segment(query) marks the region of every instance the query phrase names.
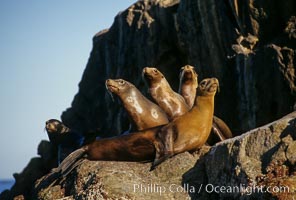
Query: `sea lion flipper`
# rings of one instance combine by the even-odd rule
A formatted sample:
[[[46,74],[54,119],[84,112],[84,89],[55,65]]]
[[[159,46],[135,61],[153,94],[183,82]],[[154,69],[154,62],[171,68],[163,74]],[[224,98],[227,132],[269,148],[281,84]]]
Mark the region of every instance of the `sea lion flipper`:
[[[162,159],[164,155],[163,156],[164,143],[163,145],[162,140],[158,140],[160,141],[154,143],[155,150],[156,150],[155,154],[155,158],[150,169],[150,171],[154,170],[156,166],[160,164],[160,163],[164,161],[163,159]]]
[[[226,138],[217,126],[217,125],[213,123],[212,128],[212,130],[211,130],[219,139],[221,141],[225,140]]]
[[[213,120],[211,132],[208,138],[207,143],[211,146],[219,142],[233,137],[232,132],[226,123],[221,119],[215,116],[213,116]]]
[[[84,161],[85,160],[79,160],[86,152],[86,148],[81,148],[73,152],[67,157],[63,160],[61,164],[56,168],[53,168],[49,174],[45,176],[45,177],[41,183],[43,184],[37,184],[37,188],[44,188],[49,186],[55,184],[58,179],[61,178],[65,177],[76,167]]]
[[[64,176],[65,176],[73,169],[78,165],[74,165],[79,159],[83,157],[83,156],[86,152],[86,149],[82,147],[82,148],[76,150],[66,157],[61,163],[58,167],[57,170],[58,171]]]
[[[218,132],[215,134],[220,134],[219,137],[225,140],[225,139],[232,138],[233,136],[232,132],[226,123],[221,119],[215,116],[213,118],[213,128],[216,128]]]
[[[156,153],[154,161],[150,170],[151,171],[158,165],[167,159],[174,155],[174,142],[177,137],[177,131],[175,126],[173,125],[171,126],[167,126],[161,129],[157,134],[158,142],[155,142],[154,144],[156,151]]]
[[[167,154],[158,159],[155,159],[150,169],[150,171],[154,170],[157,166],[172,156],[172,154]]]

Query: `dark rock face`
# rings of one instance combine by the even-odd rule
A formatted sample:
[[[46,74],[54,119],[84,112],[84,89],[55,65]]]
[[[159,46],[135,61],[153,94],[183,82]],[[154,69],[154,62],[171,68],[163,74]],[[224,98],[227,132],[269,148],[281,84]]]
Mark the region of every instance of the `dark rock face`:
[[[70,199],[191,199],[213,200],[220,199],[293,199],[296,195],[296,159],[295,155],[296,147],[296,111],[277,121],[244,134],[217,144],[211,148],[204,146],[200,151],[193,154],[186,152],[169,159],[150,173],[149,169],[152,163],[93,161],[86,160],[64,179],[58,179],[53,185],[44,176],[35,183],[34,199],[48,200],[61,198]]]
[[[215,115],[222,118],[228,124],[236,135],[274,120],[292,111],[294,103],[295,81],[295,23],[296,3],[292,0],[288,0],[284,3],[274,0],[267,4],[262,1],[239,1],[235,0],[223,1],[208,0],[210,1],[192,0],[186,1],[170,0],[166,1],[144,0],[136,3],[118,15],[110,29],[102,31],[94,36],[92,53],[79,86],[79,91],[73,100],[72,107],[66,110],[62,115],[63,122],[70,127],[83,131],[96,130],[100,136],[116,135],[128,129],[128,117],[117,100],[113,102],[106,91],[104,83],[107,78],[122,78],[134,83],[145,95],[147,90],[141,78],[142,67],[155,66],[161,70],[176,91],[178,86],[178,71],[183,65],[188,64],[195,66],[199,74],[199,79],[216,76],[221,82],[221,93],[217,95],[216,100]]]

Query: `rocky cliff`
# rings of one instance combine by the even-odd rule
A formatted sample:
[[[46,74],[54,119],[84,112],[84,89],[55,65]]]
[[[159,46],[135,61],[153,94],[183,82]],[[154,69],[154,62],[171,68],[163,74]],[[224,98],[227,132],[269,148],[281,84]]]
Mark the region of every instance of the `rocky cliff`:
[[[260,0],[248,0],[244,1],[230,0],[217,1],[213,0],[141,0],[117,15],[110,29],[99,32],[93,38],[93,48],[79,87],[79,91],[72,102],[72,106],[62,113],[62,119],[65,124],[73,129],[85,132],[97,131],[99,136],[117,135],[128,129],[129,122],[117,98],[113,103],[105,88],[105,79],[110,78],[123,78],[135,84],[144,94],[149,95],[141,77],[142,67],[153,66],[161,70],[176,91],[178,86],[178,73],[181,66],[188,64],[195,66],[200,79],[207,77],[217,77],[221,85],[221,91],[216,97],[215,115],[223,119],[237,135],[280,118],[294,109],[295,95],[296,4],[295,0],[272,0],[267,3]],[[186,153],[178,156],[163,166],[178,166],[184,171],[175,171],[169,167],[165,173],[163,167],[152,173],[149,180],[159,181],[167,188],[169,184],[161,182],[169,176],[175,185],[184,183],[195,188],[205,183],[222,184],[254,183],[249,178],[263,185],[274,184],[274,181],[288,181],[294,184],[294,158],[291,152],[294,145],[294,121],[290,116],[277,126],[269,126],[215,146],[207,155],[197,162],[196,157]],[[47,189],[52,192],[56,191],[61,197],[72,195],[84,200],[88,194],[95,192],[91,187],[99,189],[95,194],[113,198],[110,194],[116,190],[115,196],[123,193],[118,192],[122,185],[115,185],[113,189],[106,189],[126,175],[131,180],[139,180],[148,176],[145,170],[149,165],[123,163],[114,165],[106,163],[86,162],[61,184]],[[54,164],[55,157],[51,155],[51,150],[46,150],[47,153],[40,153],[41,157],[33,159],[21,174],[15,174],[16,183],[12,190],[1,194],[0,199],[10,199],[18,194],[29,199],[33,194],[31,190],[34,181],[49,171]],[[224,194],[209,194],[201,190],[198,197],[195,191],[188,194],[194,198],[226,198]],[[113,180],[103,179],[104,166],[111,166],[115,169],[105,173],[118,174],[118,178]],[[167,198],[187,197],[187,193],[168,194]],[[121,198],[132,198],[135,194],[126,192]],[[230,197],[245,199],[242,192]],[[40,191],[36,191],[41,198],[47,199]],[[180,177],[181,173],[185,173],[181,181]],[[80,189],[85,187],[85,193]],[[126,173],[120,172],[124,168]],[[195,167],[189,170],[195,163]],[[139,170],[134,170],[130,166]],[[283,170],[280,166],[285,166]]]
[[[147,90],[141,78],[142,68],[146,66],[155,66],[163,72],[172,86],[176,91],[178,84],[178,73],[181,66],[188,64],[195,66],[199,75],[199,79],[207,77],[218,77],[221,84],[221,91],[216,98],[215,115],[220,117],[226,121],[236,135],[274,120],[292,111],[294,103],[295,81],[295,62],[296,36],[295,32],[296,22],[296,2],[292,0],[281,1],[273,0],[268,3],[256,0],[243,1],[231,0],[220,1],[210,0],[206,1],[196,0],[181,1],[177,0],[143,0],[136,3],[116,16],[114,23],[109,30],[101,31],[93,37],[93,49],[79,86],[79,91],[72,103],[72,107],[63,112],[62,117],[63,122],[70,127],[83,131],[96,130],[100,136],[115,135],[128,129],[128,118],[117,99],[114,103],[106,91],[104,83],[107,78],[122,78],[134,83],[145,95]]]

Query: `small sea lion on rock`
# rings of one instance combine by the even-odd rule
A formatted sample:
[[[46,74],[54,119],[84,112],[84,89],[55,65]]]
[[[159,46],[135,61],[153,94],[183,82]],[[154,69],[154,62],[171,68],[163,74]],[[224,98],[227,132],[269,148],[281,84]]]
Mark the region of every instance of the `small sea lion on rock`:
[[[122,102],[124,107],[128,114],[133,125],[135,126],[136,130],[143,130],[149,128],[155,127],[161,125],[169,123],[166,113],[157,105],[146,98],[134,85],[129,82],[122,79],[108,79],[105,84],[107,89],[111,92],[119,97]]]
[[[190,108],[192,107],[195,100],[196,93],[196,89],[198,86],[198,75],[195,70],[193,66],[187,65],[183,67],[182,66],[180,73],[180,77],[179,92],[184,98],[186,102]],[[221,119],[215,116],[213,118],[213,125],[212,130],[207,142],[209,145],[213,145],[218,142],[232,137],[232,133],[230,129],[225,122]]]
[[[58,155],[58,163],[59,163],[72,152],[77,149],[80,148],[84,141],[84,136],[78,132],[73,130],[72,130],[64,125],[61,121],[55,119],[51,119],[47,121],[46,120],[46,124],[45,128],[47,132],[50,141],[53,145],[57,147]]]
[[[169,120],[173,120],[173,119],[182,115],[187,112],[189,108],[184,99],[181,95],[173,91],[169,84],[164,76],[158,69],[149,67],[145,67],[143,70],[143,77],[148,84],[149,88],[149,92],[154,101],[165,111],[169,118]]]

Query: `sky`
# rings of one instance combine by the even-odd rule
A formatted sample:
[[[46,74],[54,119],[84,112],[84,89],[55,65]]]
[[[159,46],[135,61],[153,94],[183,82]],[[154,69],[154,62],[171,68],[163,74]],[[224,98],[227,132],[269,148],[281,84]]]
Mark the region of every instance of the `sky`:
[[[92,38],[97,32],[111,26],[116,15],[133,4],[137,0],[110,0],[106,1],[98,0],[53,0],[49,1],[31,0],[22,1],[16,0],[0,0],[0,129],[0,179],[11,179],[14,172],[20,173],[32,157],[37,157],[37,147],[41,140],[48,140],[46,132],[44,131],[45,121],[52,118],[60,119],[61,113],[70,106],[74,96],[78,91],[78,86],[89,57],[92,47]]]

